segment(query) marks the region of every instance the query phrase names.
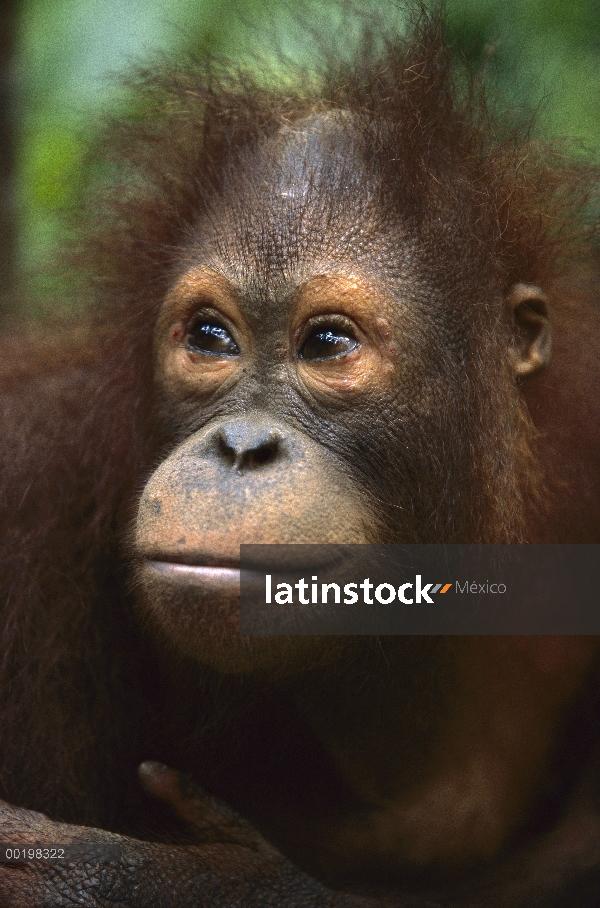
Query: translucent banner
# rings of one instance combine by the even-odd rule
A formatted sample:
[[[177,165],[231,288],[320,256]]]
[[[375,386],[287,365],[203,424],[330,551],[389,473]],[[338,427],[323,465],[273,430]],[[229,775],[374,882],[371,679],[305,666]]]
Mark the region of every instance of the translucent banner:
[[[241,634],[297,635],[518,634],[600,634],[600,545],[241,545]]]

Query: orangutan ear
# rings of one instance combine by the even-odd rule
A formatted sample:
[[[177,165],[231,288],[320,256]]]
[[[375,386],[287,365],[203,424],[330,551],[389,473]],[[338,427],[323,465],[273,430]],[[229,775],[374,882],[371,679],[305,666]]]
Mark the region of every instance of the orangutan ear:
[[[521,379],[529,378],[541,370],[549,363],[551,350],[551,330],[548,315],[548,300],[540,288],[533,284],[517,283],[511,288],[506,298],[506,305],[513,328],[513,337],[509,353],[515,377]]]

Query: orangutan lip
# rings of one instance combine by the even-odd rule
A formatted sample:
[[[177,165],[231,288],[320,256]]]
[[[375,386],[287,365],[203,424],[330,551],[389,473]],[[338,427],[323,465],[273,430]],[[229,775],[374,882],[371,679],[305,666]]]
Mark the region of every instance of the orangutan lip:
[[[231,557],[201,552],[184,552],[180,554],[176,552],[163,553],[158,552],[146,556],[148,561],[156,564],[190,566],[193,567],[212,567],[226,569],[231,568],[239,571],[240,567],[240,561],[239,557]]]
[[[190,582],[214,584],[240,583],[240,570],[239,566],[196,564],[157,560],[148,560],[149,567],[172,579]]]
[[[242,571],[239,566],[194,564],[170,561],[154,560],[149,559],[145,562],[151,573],[171,582],[218,588],[235,587],[239,590],[242,577],[245,582],[253,585],[257,583],[264,584],[266,574],[271,574],[274,582],[283,581],[290,582],[295,578],[295,573],[282,572],[280,567],[272,569],[267,566],[244,567]]]
[[[146,558],[146,564],[151,568],[175,579],[212,583],[240,582],[240,574],[249,582],[268,573],[283,580],[289,580],[289,576],[296,573],[313,574],[319,571],[324,572],[340,566],[343,560],[338,557],[326,557],[319,561],[299,559],[285,551],[280,560],[271,556],[263,561],[259,556],[250,561],[245,557],[243,567],[239,560],[203,553],[190,553],[180,556],[176,554],[160,555]]]

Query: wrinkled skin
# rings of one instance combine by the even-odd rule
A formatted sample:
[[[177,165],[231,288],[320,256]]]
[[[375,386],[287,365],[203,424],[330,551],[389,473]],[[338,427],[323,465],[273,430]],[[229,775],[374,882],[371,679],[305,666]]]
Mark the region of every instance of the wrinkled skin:
[[[28,776],[17,747],[6,757],[7,788],[73,825],[5,803],[0,811],[0,840],[7,843],[116,842],[124,849],[116,865],[0,865],[0,904],[13,908],[82,905],[180,908],[272,905],[343,908],[568,908],[596,904],[600,881],[600,811],[595,757],[597,641],[586,637],[420,638],[241,637],[238,632],[239,545],[248,542],[597,542],[600,538],[597,426],[600,356],[581,341],[598,335],[597,284],[571,295],[541,286],[544,270],[502,263],[499,238],[481,255],[480,236],[505,231],[496,209],[481,213],[482,175],[464,187],[472,147],[447,148],[444,116],[440,136],[427,140],[426,182],[408,154],[398,171],[394,145],[383,164],[376,153],[389,131],[376,105],[370,132],[360,131],[360,116],[318,105],[232,151],[180,220],[178,238],[155,243],[162,271],[149,275],[134,304],[116,291],[114,307],[59,364],[36,364],[15,391],[9,378],[3,424],[10,425],[5,489],[19,550],[7,557],[4,689],[16,736],[22,711],[37,749]],[[58,779],[39,773],[50,744],[32,721],[31,710],[56,718],[64,738]],[[169,768],[142,764],[143,798],[131,767],[157,755],[235,806],[248,821]],[[143,238],[148,209],[139,208],[129,266],[151,242]],[[39,665],[47,672],[32,695],[21,679]],[[92,678],[89,701],[74,696]],[[73,698],[58,711],[65,689]],[[18,347],[15,376],[25,355]],[[395,183],[384,184],[394,164]]]
[[[208,908],[224,908],[231,905],[289,906],[295,908],[445,908],[449,906],[499,908],[508,904],[525,908],[573,908],[593,908],[597,903],[600,851],[600,805],[590,806],[586,790],[553,832],[517,856],[503,861],[481,881],[417,893],[391,893],[383,899],[331,891],[297,870],[239,816],[186,781],[183,788],[176,774],[157,764],[144,764],[141,775],[148,791],[172,805],[202,844],[180,847],[151,844],[97,830],[54,823],[39,814],[4,806],[2,813],[2,841],[40,844],[60,841],[114,843],[123,846],[120,864],[45,866],[39,863],[4,865],[0,881],[0,903],[21,908],[67,908],[71,905],[110,905],[119,908],[160,908],[202,904]]]
[[[298,905],[334,904],[326,892],[298,872],[240,817],[201,793],[182,795],[176,774],[156,764],[145,764],[147,788],[162,799],[169,801],[205,845],[168,848],[101,831],[52,822],[39,813],[12,809],[6,804],[3,809],[2,841],[18,838],[22,844],[34,843],[79,842],[120,845],[123,853],[119,863],[90,865],[25,863],[8,866],[0,881],[1,904],[30,906],[82,904],[87,905],[143,906],[192,904],[196,898],[209,905],[243,904],[249,878],[263,886],[264,904],[278,904],[281,893],[289,891],[290,879],[298,888]]]

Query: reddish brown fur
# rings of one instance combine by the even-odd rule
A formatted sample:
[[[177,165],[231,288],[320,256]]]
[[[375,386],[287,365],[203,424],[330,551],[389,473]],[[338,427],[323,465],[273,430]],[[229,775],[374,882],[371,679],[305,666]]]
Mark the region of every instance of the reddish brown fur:
[[[21,731],[17,739],[39,740],[54,771],[65,799],[74,765],[86,765],[73,758],[75,745],[63,719],[66,702],[86,686],[55,677],[59,660],[93,662],[93,652],[73,660],[72,637],[91,642],[99,636],[88,614],[99,581],[90,579],[99,567],[116,548],[117,516],[154,456],[151,439],[151,327],[188,235],[202,211],[203,201],[219,184],[219,161],[225,156],[315,109],[338,107],[391,121],[399,154],[387,163],[388,185],[401,184],[417,231],[426,233],[441,212],[446,230],[465,233],[468,265],[491,286],[507,288],[518,278],[546,286],[584,251],[587,238],[578,216],[587,201],[593,173],[560,161],[554,152],[523,139],[516,131],[500,136],[476,85],[457,93],[456,76],[437,23],[424,22],[407,48],[401,42],[385,45],[381,64],[362,53],[360,71],[350,79],[346,70],[326,72],[324,89],[318,96],[266,93],[247,77],[174,71],[162,77],[146,76],[133,86],[146,111],[145,123],[119,126],[111,141],[127,182],[116,184],[104,206],[104,227],[83,246],[81,262],[94,276],[91,328],[84,336],[46,348],[37,341],[6,341],[3,353],[3,450],[2,478],[5,529],[2,562],[6,565],[9,608],[3,612],[3,666],[16,700],[5,707],[4,728],[13,728],[13,712],[23,721],[19,683],[25,665],[24,689],[57,706],[45,731],[37,715],[31,739]],[[434,265],[450,286],[465,283],[464,263],[446,259],[439,245],[435,249],[446,265]],[[90,727],[89,740],[104,739],[102,718],[81,703],[79,720]],[[4,753],[7,764],[27,765],[26,778],[36,775],[28,759]],[[60,599],[65,621],[58,624],[48,604]],[[73,802],[81,805],[79,783],[73,780]],[[47,696],[58,683],[67,693]]]
[[[338,108],[356,112],[376,155],[381,153],[387,204],[401,207],[408,231],[435,254],[430,277],[454,296],[458,286],[470,302],[496,300],[517,280],[558,288],[551,293],[552,316],[556,323],[556,368],[533,380],[525,395],[539,434],[534,433],[510,386],[490,373],[497,349],[484,341],[470,366],[473,461],[480,475],[466,475],[455,510],[469,515],[466,524],[451,524],[448,514],[432,515],[431,533],[438,541],[598,541],[600,489],[595,427],[598,423],[598,313],[589,301],[598,285],[585,277],[571,295],[568,274],[591,269],[593,231],[582,217],[597,175],[587,168],[571,166],[551,148],[529,140],[528,129],[501,131],[486,107],[479,86],[454,70],[437,22],[421,18],[409,43],[391,41],[369,54],[369,39],[352,70],[330,64],[318,92],[267,91],[249,77],[202,67],[142,77],[132,86],[145,120],[116,128],[109,144],[123,176],[106,197],[92,203],[93,219],[102,225],[86,237],[77,261],[93,278],[89,285],[91,316],[79,331],[51,340],[6,338],[1,349],[0,586],[6,599],[0,619],[0,722],[3,732],[0,760],[0,793],[10,801],[69,821],[123,828],[133,825],[129,777],[156,736],[150,712],[161,696],[153,685],[154,663],[131,622],[122,553],[136,495],[162,450],[154,428],[153,329],[159,306],[178,271],[189,235],[222,181],[221,163],[312,111]],[[489,424],[492,396],[506,397],[505,425]],[[590,515],[584,520],[568,508],[575,496],[584,499]],[[534,497],[551,498],[543,520]],[[453,457],[452,443],[437,468],[448,469]],[[482,315],[473,334],[490,321]]]

